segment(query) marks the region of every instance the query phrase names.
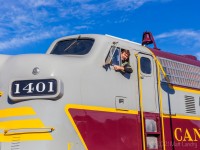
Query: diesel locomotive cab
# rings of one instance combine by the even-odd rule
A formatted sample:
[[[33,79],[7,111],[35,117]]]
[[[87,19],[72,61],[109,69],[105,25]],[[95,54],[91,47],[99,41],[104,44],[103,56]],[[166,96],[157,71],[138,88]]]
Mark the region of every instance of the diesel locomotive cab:
[[[105,42],[103,36],[93,35],[75,35],[58,39],[51,45],[46,54],[24,54],[13,56],[1,55],[0,64],[0,90],[3,94],[0,98],[0,128],[2,131],[0,134],[0,150],[15,150],[13,149],[30,150],[56,150],[54,149],[64,150],[68,149],[73,150],[85,149],[82,141],[75,129],[69,115],[69,104],[83,104],[82,91],[85,84],[83,84],[85,73],[91,73],[93,69],[91,67],[97,68],[95,64],[96,60],[105,60],[104,55],[100,56],[99,54],[105,54],[99,51],[102,49],[106,50],[109,44],[108,43],[104,45]],[[87,72],[88,68],[92,69]]]

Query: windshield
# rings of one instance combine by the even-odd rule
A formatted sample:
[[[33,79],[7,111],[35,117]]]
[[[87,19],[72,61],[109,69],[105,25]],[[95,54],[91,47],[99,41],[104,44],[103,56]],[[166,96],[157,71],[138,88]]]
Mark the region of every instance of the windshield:
[[[94,39],[69,39],[71,40],[66,40],[58,42],[53,49],[51,53],[51,54],[64,55],[84,55],[88,53],[92,47],[94,43]]]

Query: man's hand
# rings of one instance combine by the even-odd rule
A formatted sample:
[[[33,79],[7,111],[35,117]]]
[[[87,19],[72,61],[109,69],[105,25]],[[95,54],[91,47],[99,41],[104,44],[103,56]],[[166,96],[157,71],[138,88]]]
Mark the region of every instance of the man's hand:
[[[114,65],[114,70],[119,71],[124,71],[124,67],[116,65]]]

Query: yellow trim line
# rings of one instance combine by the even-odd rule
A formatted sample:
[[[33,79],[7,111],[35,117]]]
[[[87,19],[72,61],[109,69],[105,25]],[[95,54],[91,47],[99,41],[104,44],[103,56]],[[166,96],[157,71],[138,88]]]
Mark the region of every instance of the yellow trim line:
[[[179,119],[192,120],[196,120],[200,121],[200,117],[192,116],[176,115],[171,115],[171,116],[168,114],[164,114],[164,116],[163,114],[164,118],[168,118]]]
[[[158,66],[160,66],[158,62],[159,61],[154,61],[156,62],[157,70],[157,74],[158,84],[158,88],[159,102],[160,111],[161,123],[162,138],[163,144],[163,150],[167,149],[165,147],[166,144],[165,143],[165,135],[164,128],[165,130],[164,126],[163,111],[163,102],[161,90],[160,75],[160,67]]]
[[[174,86],[173,84],[172,88],[176,90],[187,92],[196,94],[200,94],[200,90],[195,89],[191,89],[182,87]]]
[[[145,129],[144,122],[144,116],[143,107],[143,103],[142,98],[143,100],[142,93],[143,95],[142,90],[142,85],[141,76],[140,69],[141,71],[140,56],[137,54],[135,54],[135,55],[137,59],[138,65],[137,69],[138,67],[138,75],[139,89],[139,101],[140,105],[139,103],[140,109],[141,120],[142,126],[142,134],[143,146],[143,150],[146,150],[146,142],[145,131],[144,127]]]
[[[138,111],[136,110],[122,110],[114,108],[101,107],[97,106],[80,105],[78,104],[68,104],[65,108],[65,110],[71,108],[79,109],[90,110],[98,111],[109,112],[119,113],[128,114],[138,114]]]
[[[34,115],[36,114],[34,110],[32,109],[34,108],[28,107],[21,107],[17,108],[9,108],[0,110],[0,118],[12,117],[21,116]]]

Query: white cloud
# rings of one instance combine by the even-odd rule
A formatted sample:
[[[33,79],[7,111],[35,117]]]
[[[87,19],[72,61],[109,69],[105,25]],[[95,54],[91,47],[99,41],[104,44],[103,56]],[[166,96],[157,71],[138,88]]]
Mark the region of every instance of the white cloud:
[[[0,33],[0,49],[3,50],[13,47],[19,47],[32,42],[36,42],[37,40],[41,40],[59,36],[61,36],[65,33],[70,33],[65,31],[66,27],[71,34],[76,30],[86,29],[93,28],[89,25],[92,21],[92,26],[94,26],[95,19],[91,19],[94,17],[95,18],[99,16],[109,15],[111,13],[115,11],[130,11],[138,8],[148,2],[158,1],[162,2],[167,0],[110,0],[106,1],[82,0],[17,0],[13,1],[9,0],[1,2],[0,17],[0,31],[3,33]],[[78,19],[80,25],[74,25],[75,19]],[[121,17],[121,22],[127,21],[125,17]],[[62,28],[56,28],[61,24],[62,24]]]
[[[7,34],[8,30],[4,28],[0,28],[0,37],[6,36],[8,33]],[[0,25],[1,27],[1,23]]]
[[[200,59],[200,52],[199,52],[197,53],[196,54],[196,55],[199,61]]]
[[[91,0],[72,0],[73,3],[87,3],[93,1]]]
[[[199,47],[200,49],[200,30],[182,29],[184,30],[177,30],[169,32],[166,32],[155,36],[155,39],[167,39],[172,38],[180,44],[183,45],[187,45],[187,44],[191,45],[192,43],[192,47]]]
[[[69,31],[65,27],[60,26],[52,28],[52,30],[48,31],[37,32],[33,32],[26,34],[21,37],[21,36],[14,37],[5,41],[0,41],[0,50],[9,49],[15,47],[19,47],[27,44],[28,43],[32,42],[36,42],[40,40],[49,39],[47,38],[57,37],[61,35],[63,36],[71,32]]]
[[[200,31],[191,30],[187,29],[183,29],[185,30],[177,30],[169,32],[167,32],[160,34],[154,37],[158,39],[159,39],[171,37],[179,37],[177,38],[181,37],[185,37],[194,38],[200,39],[199,35],[200,33]]]
[[[155,36],[155,39],[158,41],[163,41],[161,42],[167,43],[171,45],[171,47],[176,47],[177,44],[180,50],[176,52],[178,52],[185,53],[197,56],[197,57],[200,61],[200,30],[184,29],[180,30],[177,30],[169,32],[162,33],[158,35]]]
[[[136,9],[140,7],[144,4],[148,2],[154,1],[156,0],[113,0],[114,3],[116,3],[117,8],[129,10],[130,9]]]
[[[90,26],[83,25],[81,26],[75,26],[74,28],[78,30],[83,29],[88,29],[89,27]]]
[[[48,6],[52,6],[57,3],[56,0],[23,0],[23,1],[31,6],[35,7]]]
[[[138,8],[142,6],[147,3],[152,2],[160,2],[164,3],[172,1],[173,0],[111,0],[110,3],[111,1],[113,5],[110,5],[116,7],[118,9],[124,9],[126,11],[133,10]]]

